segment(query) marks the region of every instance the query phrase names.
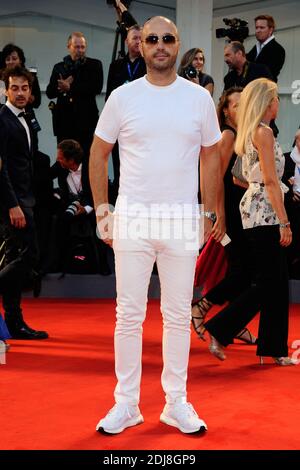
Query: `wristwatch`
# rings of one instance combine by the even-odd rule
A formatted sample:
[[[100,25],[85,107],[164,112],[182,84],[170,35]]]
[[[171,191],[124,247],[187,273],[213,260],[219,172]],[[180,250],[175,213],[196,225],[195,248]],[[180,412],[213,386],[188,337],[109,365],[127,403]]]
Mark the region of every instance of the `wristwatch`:
[[[217,218],[215,212],[209,211],[206,211],[202,212],[202,214],[203,215],[209,219],[214,223],[215,223]]]

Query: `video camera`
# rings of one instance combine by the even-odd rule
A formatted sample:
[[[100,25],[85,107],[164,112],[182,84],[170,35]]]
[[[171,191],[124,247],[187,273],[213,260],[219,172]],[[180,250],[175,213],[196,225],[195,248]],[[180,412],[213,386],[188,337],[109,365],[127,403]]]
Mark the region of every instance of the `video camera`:
[[[216,29],[216,37],[221,38],[228,37],[232,41],[238,41],[242,43],[248,36],[249,34],[248,22],[244,20],[237,18],[224,18],[223,21],[229,28],[220,28]]]

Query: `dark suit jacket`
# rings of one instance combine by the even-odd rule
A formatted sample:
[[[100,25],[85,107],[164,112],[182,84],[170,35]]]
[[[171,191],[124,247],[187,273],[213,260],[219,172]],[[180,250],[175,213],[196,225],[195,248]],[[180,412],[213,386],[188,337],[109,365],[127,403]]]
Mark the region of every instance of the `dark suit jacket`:
[[[274,38],[270,42],[263,47],[259,55],[256,57],[257,50],[256,49],[256,45],[252,48],[246,56],[250,62],[254,62],[258,64],[263,64],[267,66],[270,70],[274,80],[277,82],[280,71],[285,61],[285,50]]]
[[[236,70],[230,70],[224,78],[224,91],[232,87],[244,87],[253,80],[264,77],[272,80],[273,78],[267,66],[260,64],[256,64],[252,62],[245,62],[244,72],[240,75],[237,74]]]
[[[63,205],[68,206],[72,202],[72,198],[67,181],[67,179],[69,172],[67,169],[62,168],[58,162],[56,162],[52,165],[51,170],[51,175],[52,179],[57,178],[61,196],[62,198]],[[93,208],[93,201],[89,183],[88,175],[83,166],[82,167],[82,190],[79,195],[79,200],[82,206],[89,205]]]
[[[32,208],[35,203],[33,192],[33,183],[32,152],[29,146],[26,131],[24,127],[19,120],[7,106],[3,106],[0,110],[0,154],[2,158],[3,167],[0,176],[0,204],[3,209],[7,210],[13,207],[19,206],[22,208]]]
[[[45,92],[50,99],[57,98],[55,113],[55,119],[56,135],[61,138],[71,138],[81,141],[77,136],[85,133],[93,135],[98,119],[98,110],[96,102],[96,95],[101,93],[103,85],[103,70],[101,61],[90,58],[86,58],[80,67],[72,66],[72,62],[67,55],[64,61],[59,63],[54,66],[49,83]],[[58,93],[57,82],[61,74],[65,78],[72,75],[74,80],[71,85],[69,93]]]
[[[124,84],[125,82],[137,79],[143,77],[146,73],[146,66],[143,58],[141,57],[135,60],[131,67],[131,77],[128,71],[128,64],[130,64],[130,60],[127,54],[124,58],[118,59],[114,61],[110,64],[107,82],[106,99],[107,100],[113,90]]]

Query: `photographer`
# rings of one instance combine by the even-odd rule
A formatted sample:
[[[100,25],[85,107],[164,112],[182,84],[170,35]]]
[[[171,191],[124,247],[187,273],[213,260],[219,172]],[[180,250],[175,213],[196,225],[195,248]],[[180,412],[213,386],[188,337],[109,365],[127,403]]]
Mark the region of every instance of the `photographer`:
[[[77,205],[77,209],[74,211],[73,215],[77,216],[83,214],[88,214],[93,211],[91,195],[89,191],[88,174],[82,171],[82,167],[83,151],[79,143],[70,139],[69,140],[65,140],[58,144],[57,153],[57,160],[51,168],[51,175],[52,179],[58,178],[58,182],[62,204],[66,211],[70,205],[76,201]],[[68,213],[72,214],[71,208]]]
[[[178,69],[178,75],[179,75],[195,83],[200,85],[205,88],[213,95],[214,85],[213,79],[210,75],[203,73],[203,69],[205,61],[204,53],[202,49],[198,48],[193,48],[184,53],[180,65]]]
[[[84,36],[81,32],[74,32],[69,36],[67,46],[70,53],[63,60],[54,66],[46,92],[49,99],[57,98],[56,104],[52,103],[53,122],[54,134],[56,135],[58,143],[65,139],[73,139],[78,141],[82,146],[84,153],[84,166],[87,166],[87,161],[95,127],[98,119],[98,110],[96,102],[96,95],[101,94],[103,83],[103,70],[101,61],[86,57],[87,42]]]
[[[93,209],[93,205],[89,188],[88,175],[83,169],[82,163],[83,155],[83,151],[79,143],[70,139],[65,140],[58,144],[56,161],[51,168],[51,173],[52,179],[57,178],[59,188],[56,195],[60,200],[60,206],[56,220],[56,239],[54,244],[57,248],[57,253],[53,255],[51,260],[52,266],[50,271],[64,271],[66,267],[69,249],[72,243],[71,238],[76,237],[86,238],[91,237],[95,232],[95,215]]]

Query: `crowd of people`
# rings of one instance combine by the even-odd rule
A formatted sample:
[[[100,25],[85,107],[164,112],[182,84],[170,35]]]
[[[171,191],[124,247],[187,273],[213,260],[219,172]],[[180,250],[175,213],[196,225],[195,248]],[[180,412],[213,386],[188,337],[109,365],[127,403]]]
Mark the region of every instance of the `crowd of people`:
[[[50,167],[50,159],[39,150],[38,134],[40,127],[33,110],[40,106],[41,96],[37,76],[25,68],[25,55],[20,47],[8,43],[2,50],[0,78],[5,82],[6,100],[0,110],[0,206],[1,232],[5,254],[0,276],[0,283],[5,319],[0,325],[0,339],[47,339],[48,332],[35,330],[25,322],[21,306],[22,291],[25,279],[40,280],[39,271],[68,271],[70,239],[76,240],[79,245],[88,240],[89,250],[80,257],[98,261],[88,268],[88,272],[110,273],[106,255],[113,246],[117,289],[117,317],[115,333],[116,386],[115,405],[97,425],[97,431],[114,434],[144,421],[139,408],[142,361],[142,325],[146,314],[147,292],[153,267],[156,262],[161,284],[161,308],[163,319],[163,361],[162,386],[167,400],[159,420],[186,433],[203,433],[208,427],[188,401],[186,389],[191,317],[195,332],[203,340],[206,330],[210,336],[209,351],[220,360],[226,360],[224,349],[236,337],[257,347],[257,355],[270,357],[280,366],[296,365],[296,361],[288,356],[288,284],[287,249],[290,266],[299,266],[300,134],[296,133],[295,146],[287,160],[289,169],[284,174],[285,158],[275,138],[279,132],[275,123],[279,106],[277,80],[285,59],[284,49],[274,38],[275,23],[270,15],[260,15],[255,20],[257,44],[247,55],[243,43],[232,41],[224,47],[224,59],[230,69],[224,78],[224,89],[216,112],[213,101],[214,79],[204,72],[205,57],[202,49],[197,46],[184,53],[177,73],[176,66],[180,43],[179,33],[173,22],[163,17],[154,17],[146,21],[142,28],[135,24],[122,2],[116,1],[119,17],[127,15],[127,54],[111,63],[108,75],[105,106],[99,119],[96,98],[103,88],[103,71],[101,61],[86,56],[87,40],[81,32],[72,32],[67,41],[68,55],[54,66],[46,92],[51,104],[54,134],[57,138],[57,156],[55,164]],[[199,300],[192,302],[195,268],[200,246],[212,237],[220,246],[226,232],[230,239],[226,249],[228,268],[225,278]],[[260,319],[257,339],[247,328],[247,324],[259,311]],[[114,183],[108,179],[108,161],[113,156]],[[207,314],[213,305],[222,306],[217,315],[207,320]],[[116,201],[115,213],[111,213],[109,204]],[[53,181],[57,178],[59,188],[53,189]],[[274,299],[273,290],[281,294]],[[241,174],[233,172],[238,165]],[[199,239],[202,221],[203,237]],[[283,193],[287,193],[285,208]]]

